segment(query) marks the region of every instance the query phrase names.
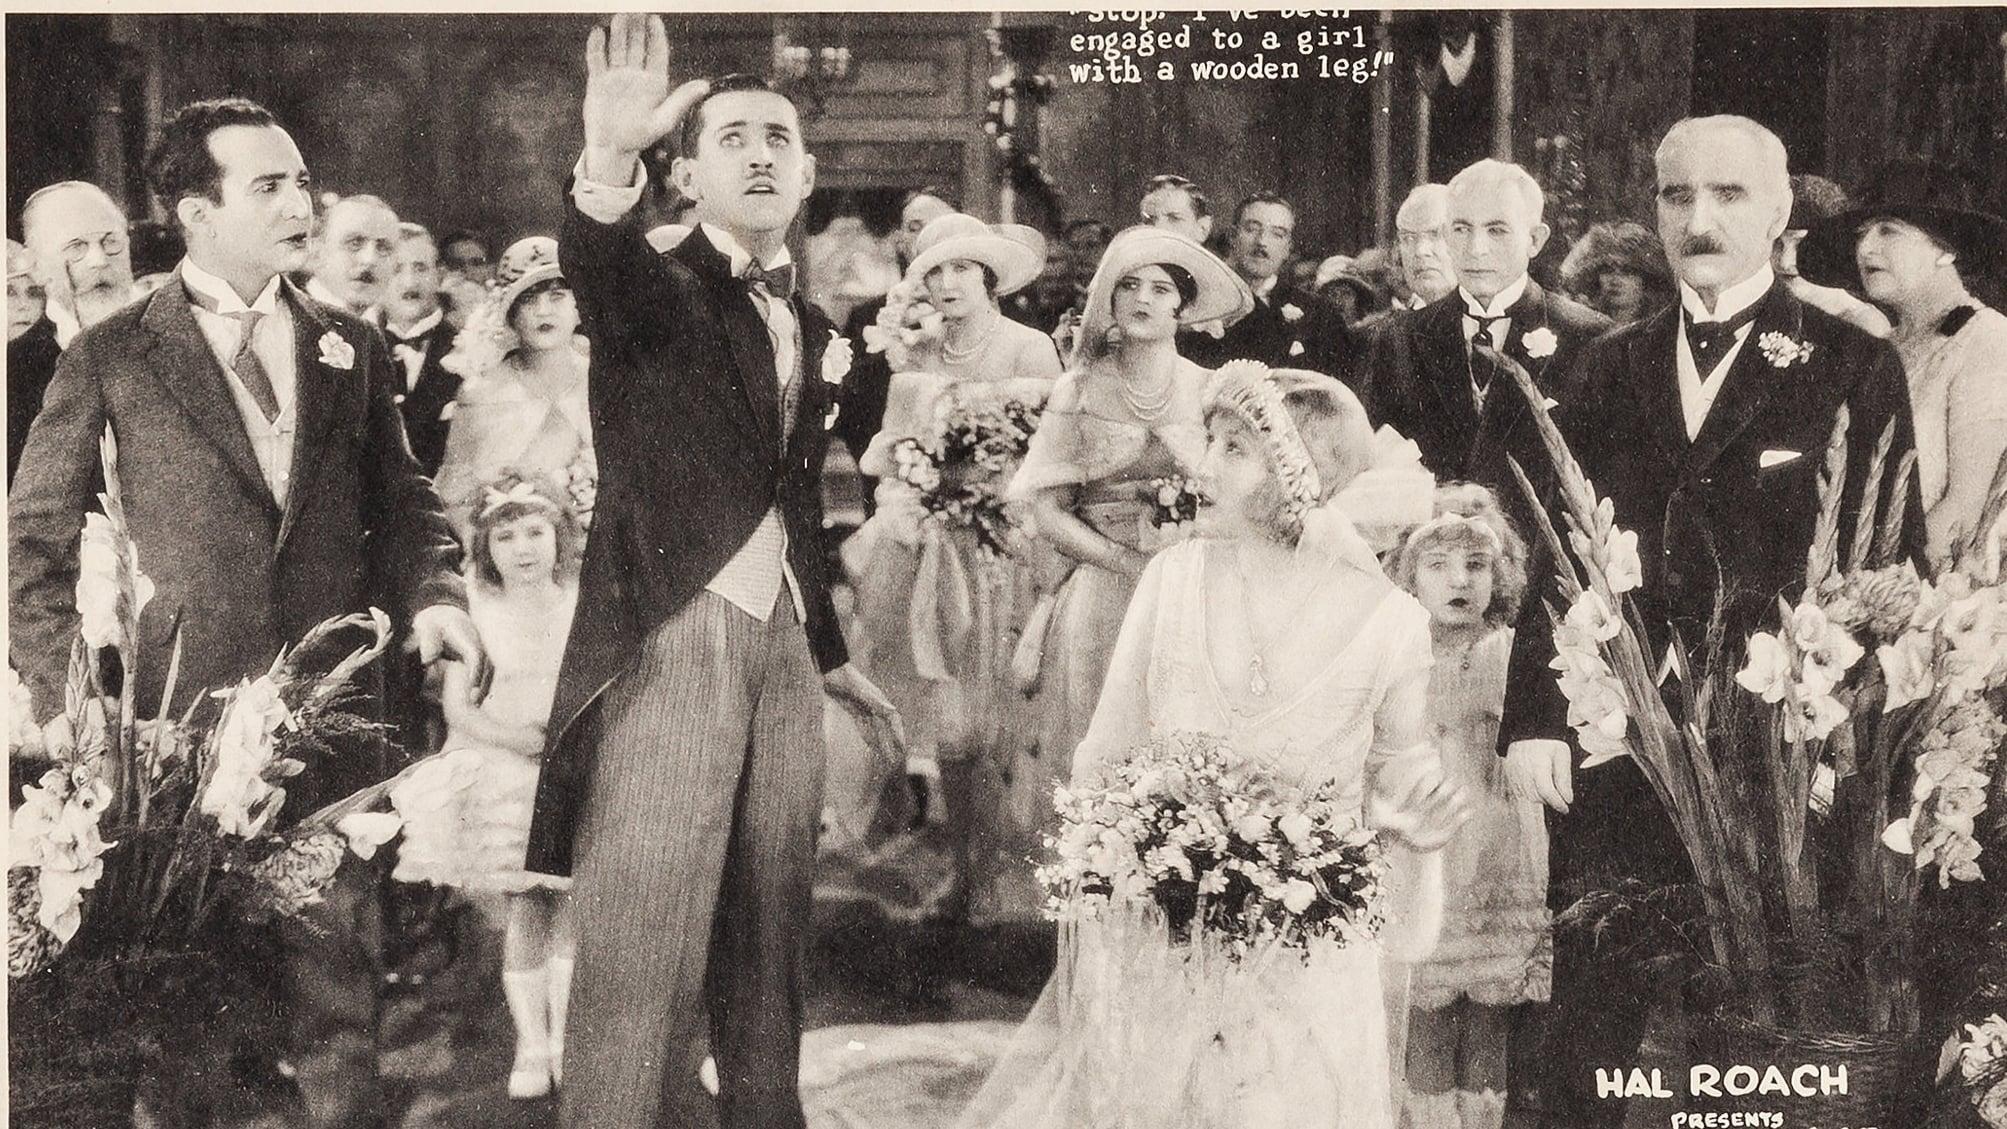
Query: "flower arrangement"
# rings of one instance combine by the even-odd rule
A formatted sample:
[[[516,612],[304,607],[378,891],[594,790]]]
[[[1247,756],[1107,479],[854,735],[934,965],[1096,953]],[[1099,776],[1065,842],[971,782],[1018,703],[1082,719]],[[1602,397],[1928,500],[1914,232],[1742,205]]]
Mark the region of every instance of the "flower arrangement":
[[[1507,367],[1529,402],[1555,471],[1566,542],[1543,511],[1525,471],[1513,464],[1553,558],[1564,610],[1551,603],[1556,671],[1588,769],[1620,756],[1633,757],[1667,811],[1698,877],[1711,969],[1737,983],[1741,1012],[1759,1025],[1913,1035],[1920,1023],[1914,931],[1919,887],[1927,870],[1943,885],[1982,878],[1974,823],[2001,782],[1999,748],[2007,732],[1994,703],[2007,677],[2007,591],[1968,543],[1931,582],[1900,554],[1913,452],[1889,470],[1894,424],[1883,432],[1864,477],[1863,503],[1843,548],[1841,512],[1849,421],[1843,408],[1833,429],[1819,486],[1820,507],[1800,599],[1779,599],[1779,627],[1747,638],[1740,670],[1726,658],[1719,605],[1705,644],[1705,676],[1677,636],[1656,662],[1632,592],[1642,583],[1635,534],[1616,527],[1611,500],[1597,496],[1525,372]],[[1978,528],[1988,530],[2007,508],[2007,465],[2003,465]]]
[[[918,281],[903,280],[894,284],[887,293],[885,303],[872,324],[862,330],[867,352],[884,354],[893,373],[912,369],[915,351],[940,341],[944,332],[943,317],[925,297],[924,286]]]
[[[1962,1079],[1982,1121],[1992,1129],[2007,1129],[2007,1018],[1995,1013],[1979,1023],[1966,1026],[1966,1037],[1958,1045],[1958,1067]]]
[[[999,486],[1027,450],[1041,414],[1041,406],[1015,396],[984,396],[973,391],[943,395],[936,403],[929,439],[906,438],[894,445],[892,456],[895,478],[914,489],[929,517],[952,527],[972,530],[984,550],[996,554],[1008,554],[1017,526],[1004,505]]]
[[[1184,525],[1195,521],[1203,495],[1195,481],[1182,475],[1174,475],[1150,480],[1148,488],[1152,509],[1152,523],[1158,529]]]
[[[356,677],[388,647],[391,621],[379,610],[325,621],[276,658],[264,675],[193,699],[177,718],[176,687],[182,636],[177,623],[162,694],[150,722],[137,718],[138,617],[154,587],[140,566],[122,506],[115,439],[108,428],[100,446],[105,489],[86,523],[77,588],[80,628],[72,649],[64,713],[70,739],[50,742],[35,728],[29,692],[9,670],[9,754],[50,763],[9,818],[9,977],[18,981],[57,963],[86,936],[90,943],[82,959],[134,959],[187,944],[230,913],[253,922],[313,905],[347,853],[367,858],[402,827],[396,815],[367,811],[384,796],[387,781],[330,805],[282,830],[276,824],[287,798],[286,782],[314,761],[340,755],[346,742],[378,739],[380,727],[355,713]],[[112,659],[124,674],[119,694],[108,694],[100,673]],[[315,868],[293,865],[302,854],[321,859]]]
[[[1160,914],[1175,941],[1190,942],[1201,936],[1238,958],[1276,946],[1306,951],[1314,938],[1352,944],[1376,935],[1383,922],[1384,865],[1377,835],[1338,805],[1331,784],[1307,790],[1279,783],[1214,736],[1181,733],[1137,748],[1096,786],[1058,789],[1055,798],[1061,829],[1046,842],[1057,859],[1037,872],[1048,893],[1047,915],[1062,922],[1100,919],[1112,909],[1129,906]]]

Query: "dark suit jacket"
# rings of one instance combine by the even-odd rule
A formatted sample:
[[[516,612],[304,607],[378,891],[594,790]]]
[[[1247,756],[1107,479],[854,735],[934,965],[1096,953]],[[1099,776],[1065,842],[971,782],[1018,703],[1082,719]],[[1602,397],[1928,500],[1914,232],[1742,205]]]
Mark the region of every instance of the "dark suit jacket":
[[[1426,307],[1391,317],[1372,338],[1363,391],[1373,423],[1390,425],[1420,446],[1425,464],[1440,480],[1465,479],[1491,486],[1511,507],[1518,492],[1503,461],[1504,438],[1527,421],[1525,401],[1485,352],[1473,350],[1463,335],[1464,299],[1457,292]],[[1549,293],[1529,278],[1525,293],[1507,311],[1511,323],[1503,355],[1522,366],[1542,389],[1561,402],[1569,399],[1562,385],[1583,345],[1613,326],[1607,317],[1557,294]],[[1554,336],[1553,351],[1537,358],[1526,342],[1543,328]],[[1486,410],[1482,414],[1472,394],[1473,372],[1486,379]]]
[[[1179,353],[1204,368],[1216,368],[1230,359],[1253,359],[1275,368],[1295,368],[1321,372],[1349,382],[1359,358],[1349,326],[1338,308],[1313,292],[1296,288],[1281,278],[1267,298],[1258,300],[1254,309],[1217,337],[1198,329],[1181,330],[1178,341]],[[1291,308],[1300,315],[1291,318]]]
[[[842,407],[834,434],[855,458],[861,458],[872,439],[882,427],[889,392],[890,366],[884,353],[865,352],[863,333],[865,328],[874,324],[886,301],[882,295],[853,309],[845,324],[844,333],[852,344],[855,362],[842,390]],[[864,482],[868,510],[871,503],[871,487],[875,480],[867,478]]]
[[[1899,358],[1889,345],[1800,301],[1780,284],[1768,293],[1696,440],[1686,436],[1676,369],[1677,308],[1665,309],[1595,340],[1578,357],[1577,400],[1561,408],[1564,433],[1597,491],[1613,500],[1618,525],[1637,532],[1644,584],[1635,594],[1654,657],[1663,656],[1675,626],[1691,654],[1700,650],[1718,579],[1727,589],[1726,660],[1739,667],[1746,635],[1776,622],[1778,596],[1795,601],[1804,586],[1805,559],[1818,511],[1818,477],[1837,411],[1843,404],[1851,414],[1841,530],[1851,531],[1872,451],[1885,425],[1897,421],[1890,468],[1914,445],[1907,389]],[[1556,898],[1567,901],[1567,880],[1598,864],[1649,881],[1677,881],[1687,872],[1683,853],[1657,800],[1632,760],[1621,759],[1575,775],[1573,812],[1551,819]],[[1521,739],[1569,739],[1565,702],[1551,668],[1552,634],[1541,600],[1555,598],[1550,565],[1540,564],[1527,594],[1509,669],[1499,748]],[[1787,368],[1771,365],[1758,341],[1773,331],[1812,346],[1812,356]],[[1914,480],[1907,509],[1906,550],[1920,561],[1925,538]],[[1764,452],[1799,452],[1798,457],[1763,467]]]
[[[789,565],[804,591],[807,639],[824,672],[848,662],[821,547],[820,473],[829,433],[823,424],[837,390],[821,377],[821,359],[833,333],[829,320],[797,296],[792,303],[801,327],[801,387],[793,426],[784,439],[771,341],[754,299],[701,229],[666,256],[652,250],[633,214],[614,225],[599,224],[567,202],[561,252],[592,347],[593,371],[589,392],[600,477],[592,531],[582,568],[580,597],[556,692],[530,837],[529,867],[542,873],[569,874],[574,828],[593,753],[576,722],[610,683],[627,669],[651,632],[693,600],[740,550],[769,510],[778,505],[789,540]]]
[[[451,420],[440,416],[457,395],[462,378],[444,369],[442,361],[451,350],[457,330],[443,318],[438,324],[406,344],[421,351],[424,357],[415,386],[405,385],[403,362],[395,354],[396,337],[385,330],[393,346],[393,375],[399,384],[395,399],[402,415],[412,451],[427,477],[436,477],[444,452]]]
[[[56,342],[54,324],[44,317],[7,346],[6,367],[8,428],[7,433],[7,474],[10,485],[15,476],[30,427],[38,413],[62,352]]]
[[[175,620],[184,632],[179,696],[224,687],[267,669],[277,652],[329,617],[382,607],[405,625],[416,611],[440,602],[464,606],[459,547],[432,490],[411,456],[393,398],[395,373],[381,332],[282,283],[282,299],[291,303],[298,339],[297,428],[288,499],[283,509],[267,487],[228,384],[189,308],[186,289],[177,280],[81,334],[64,354],[26,447],[9,502],[11,652],[43,718],[59,711],[76,617],[74,598],[80,525],[102,489],[98,441],[109,424],[117,438],[126,515],[156,593],[140,618],[138,701],[150,712],[159,701]],[[322,362],[319,342],[330,334],[349,344],[355,359],[347,369]]]

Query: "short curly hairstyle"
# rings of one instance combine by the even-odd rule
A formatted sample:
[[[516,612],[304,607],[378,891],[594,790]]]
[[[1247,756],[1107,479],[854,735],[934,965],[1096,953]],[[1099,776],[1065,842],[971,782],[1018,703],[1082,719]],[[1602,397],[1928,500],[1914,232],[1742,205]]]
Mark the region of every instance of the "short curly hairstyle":
[[[493,530],[524,517],[543,517],[551,522],[557,545],[555,575],[561,579],[575,575],[582,552],[585,534],[579,519],[565,499],[566,495],[544,476],[505,468],[494,478],[475,488],[469,501],[471,512],[468,552],[469,564],[474,580],[491,589],[500,589],[503,582],[490,545]]]
[[[1471,482],[1450,482],[1436,488],[1434,519],[1410,531],[1391,556],[1393,579],[1405,590],[1414,593],[1422,554],[1430,548],[1481,548],[1492,552],[1492,595],[1483,620],[1494,627],[1510,626],[1516,619],[1527,587],[1527,547],[1490,488]],[[1469,519],[1461,522],[1439,522],[1444,517]]]

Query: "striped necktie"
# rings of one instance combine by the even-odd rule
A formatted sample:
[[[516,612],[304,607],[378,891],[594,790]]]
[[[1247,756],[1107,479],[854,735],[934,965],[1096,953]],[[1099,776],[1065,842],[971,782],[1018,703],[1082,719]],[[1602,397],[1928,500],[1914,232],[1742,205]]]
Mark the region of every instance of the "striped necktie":
[[[268,422],[276,420],[281,412],[276,393],[264,366],[253,348],[256,327],[265,315],[258,311],[248,309],[230,312],[221,311],[214,300],[189,286],[187,291],[195,303],[211,313],[237,320],[242,327],[239,342],[230,363],[231,370],[249,392]]]

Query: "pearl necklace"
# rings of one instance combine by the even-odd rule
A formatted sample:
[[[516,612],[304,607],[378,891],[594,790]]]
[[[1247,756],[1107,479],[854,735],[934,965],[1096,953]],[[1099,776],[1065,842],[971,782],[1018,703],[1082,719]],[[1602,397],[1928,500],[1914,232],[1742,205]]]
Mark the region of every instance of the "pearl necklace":
[[[1131,380],[1118,371],[1118,382],[1120,393],[1125,404],[1138,419],[1146,423],[1153,422],[1166,412],[1175,395],[1175,371],[1167,372],[1160,388],[1138,396]]]
[[[962,364],[978,356],[986,349],[998,330],[1002,317],[1000,311],[993,311],[988,327],[974,345],[966,349],[957,349],[948,340],[944,333],[941,343],[942,359],[951,364]]]

